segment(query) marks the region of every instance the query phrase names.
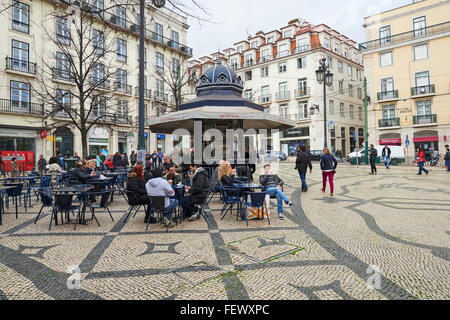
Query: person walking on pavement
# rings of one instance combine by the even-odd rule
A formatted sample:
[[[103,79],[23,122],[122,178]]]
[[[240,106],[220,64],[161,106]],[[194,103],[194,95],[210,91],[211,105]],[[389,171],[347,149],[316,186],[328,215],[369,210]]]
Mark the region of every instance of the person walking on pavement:
[[[116,152],[113,157],[112,160],[114,168],[114,170],[116,170],[120,168],[122,164],[121,161],[121,156],[119,152]]]
[[[390,159],[391,153],[391,149],[386,145],[382,152],[382,156],[384,160],[386,168],[389,169]]]
[[[159,152],[158,155],[158,167],[161,167],[163,161],[164,155],[164,153],[163,152]]]
[[[133,167],[136,165],[137,159],[137,155],[133,150],[129,158],[132,168]]]
[[[46,169],[47,162],[43,156],[44,155],[40,155],[40,157],[38,161],[38,169],[41,176],[45,175]]]
[[[417,175],[422,175],[422,171],[426,173],[427,176],[429,173],[429,171],[424,168],[424,165],[426,161],[424,152],[421,147],[417,148],[418,155],[418,161],[419,171]]]
[[[371,174],[377,174],[376,163],[377,155],[377,151],[376,147],[375,149],[373,144],[370,145],[369,154],[369,159],[371,167]]]
[[[322,172],[322,182],[323,182],[321,191],[325,193],[327,178],[328,178],[330,186],[330,196],[334,196],[334,184],[333,180],[336,169],[338,163],[334,156],[331,153],[329,149],[325,147],[323,150],[323,153],[320,158],[320,165]]]
[[[307,170],[308,166],[310,170],[310,173],[312,173],[312,165],[309,154],[306,151],[306,146],[302,145],[304,146],[299,147],[297,155],[296,164],[295,170],[296,169],[297,169],[302,183],[302,192],[307,192],[308,188],[306,182],[306,178]]]
[[[445,166],[447,167],[447,172],[450,172],[450,152],[449,145],[445,145],[446,151],[444,158],[445,162]]]
[[[156,151],[155,151],[151,154],[152,164],[152,169],[155,169],[157,166],[158,155]]]

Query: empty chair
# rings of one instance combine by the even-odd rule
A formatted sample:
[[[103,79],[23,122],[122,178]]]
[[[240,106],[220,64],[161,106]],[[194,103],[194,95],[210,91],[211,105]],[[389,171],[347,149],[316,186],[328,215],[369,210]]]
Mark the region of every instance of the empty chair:
[[[13,189],[9,189],[5,191],[6,201],[6,207],[9,208],[9,199],[12,198],[12,199],[15,204],[16,218],[18,218],[18,201],[19,201],[22,194],[23,184],[21,183],[17,183],[19,184],[5,184],[5,186],[12,186],[16,187]],[[25,203],[25,211],[26,209],[26,201]]]
[[[51,189],[48,187],[43,187],[39,189],[38,188],[37,192],[41,199],[42,205],[38,214],[35,220],[34,225],[37,222],[44,207],[51,207],[53,213],[54,208],[53,204],[55,203],[53,201]],[[49,176],[50,180],[52,179]]]
[[[239,205],[238,206],[237,210],[239,210],[240,205],[240,201],[239,190],[233,187],[221,186],[220,189],[221,195],[221,199],[224,204],[222,208],[221,213],[222,217],[221,220],[223,220],[226,215],[230,210],[232,215],[232,210],[235,204]]]
[[[248,207],[252,207],[257,209],[257,216],[259,220],[260,218],[260,212],[261,214],[261,219],[263,219],[264,211],[264,209],[267,213],[267,205],[265,200],[267,193],[265,192],[244,192],[245,193],[243,195],[244,199],[243,203],[245,207],[244,210],[244,217],[248,227],[248,213],[247,209]],[[270,218],[268,214],[267,217],[269,226],[270,224]]]
[[[112,221],[114,222],[114,220],[111,213],[109,209],[110,200],[112,192],[112,190],[105,190],[107,191],[93,192],[88,193],[88,196],[100,197],[100,202],[91,203],[89,206],[91,210],[93,218],[95,217],[95,209],[103,209],[108,212],[110,216]]]
[[[126,223],[133,210],[137,207],[133,216],[133,219],[142,206],[144,207],[144,210],[146,210],[146,205],[134,201],[135,197],[135,192],[133,191],[124,190],[124,196],[129,206],[129,207],[126,218],[125,217],[124,223]]]
[[[70,219],[69,214],[70,212],[74,213],[75,210],[78,210],[77,217],[75,223],[74,229],[75,231],[77,222],[80,217],[80,205],[73,205],[73,194],[54,194],[54,210],[52,210],[52,214],[50,219],[49,230],[51,230],[52,221],[55,219],[55,225],[58,225],[57,219],[57,215],[59,211],[61,214],[61,223],[63,223],[63,214],[65,213],[69,221]]]

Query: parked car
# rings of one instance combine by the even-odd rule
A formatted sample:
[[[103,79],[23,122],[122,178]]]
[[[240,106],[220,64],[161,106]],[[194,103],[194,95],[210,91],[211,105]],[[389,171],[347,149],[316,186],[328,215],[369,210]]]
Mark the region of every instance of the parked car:
[[[405,149],[401,146],[388,146],[391,150],[390,164],[395,166],[403,162],[405,162]],[[358,163],[364,163],[365,161],[365,148],[363,148],[359,150],[360,151],[349,153],[347,156],[347,161],[351,162],[352,164],[354,158],[358,158]],[[384,160],[382,156],[382,152],[385,147],[384,145],[374,145],[374,146],[377,151],[377,155],[380,159],[380,163],[384,163]]]
[[[268,151],[264,156],[264,160],[271,161],[279,161],[277,160],[283,161],[287,160],[287,157],[285,153],[280,151]]]
[[[323,152],[322,150],[312,150],[308,152],[310,153],[310,160],[313,161],[320,161],[320,158]]]
[[[105,166],[109,169],[110,169],[114,168],[113,161],[112,162],[113,155],[108,155],[105,161],[104,162]]]

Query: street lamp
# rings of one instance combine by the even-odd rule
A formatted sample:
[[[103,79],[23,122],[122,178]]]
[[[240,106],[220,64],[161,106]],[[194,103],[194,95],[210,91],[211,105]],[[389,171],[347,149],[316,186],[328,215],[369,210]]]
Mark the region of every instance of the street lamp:
[[[144,60],[145,32],[145,0],[140,0],[139,30],[139,82],[139,100],[138,123],[139,127],[138,132],[138,161],[142,161],[144,168],[146,164],[145,157],[146,150],[145,143],[144,129],[145,123],[145,112],[144,89]],[[165,4],[166,0],[151,0],[152,4],[157,8],[162,8]]]
[[[333,73],[330,72],[329,68],[330,67],[326,65],[326,58],[322,58],[320,61],[320,65],[318,70],[316,70],[316,75],[318,84],[323,84],[324,111],[324,147],[327,147],[327,128],[326,105],[326,86],[331,87],[333,83]],[[319,107],[317,106],[312,106],[310,109],[312,116],[314,113],[314,109],[317,109],[318,113],[319,111]]]

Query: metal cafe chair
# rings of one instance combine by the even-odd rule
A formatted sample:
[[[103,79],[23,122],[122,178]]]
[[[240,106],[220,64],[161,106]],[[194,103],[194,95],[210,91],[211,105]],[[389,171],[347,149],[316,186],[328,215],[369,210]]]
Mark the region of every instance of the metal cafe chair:
[[[225,186],[221,186],[220,189],[221,194],[221,198],[224,204],[222,208],[221,213],[222,217],[221,219],[222,221],[230,210],[232,215],[232,210],[235,204],[236,206],[236,203],[238,207],[237,210],[239,210],[241,200],[240,198],[239,191],[237,188]]]
[[[80,218],[80,214],[81,206],[73,204],[73,194],[54,194],[54,210],[52,210],[52,214],[50,219],[49,230],[50,232],[53,219],[55,219],[55,225],[57,225],[57,216],[58,212],[61,213],[61,223],[63,223],[63,214],[65,213],[67,218],[69,219],[69,214],[70,212],[74,213],[75,210],[78,210],[76,219],[75,220],[74,230],[76,230],[76,226],[77,222]]]
[[[37,192],[41,200],[42,205],[38,214],[35,220],[34,224],[36,224],[44,207],[51,207],[53,213],[54,207],[54,203],[53,201],[51,188],[47,187],[43,187],[39,189],[38,188]]]
[[[158,220],[162,223],[164,214],[168,212],[165,207],[165,196],[148,196],[150,197],[151,205],[151,210],[152,216],[155,212],[158,216]],[[150,222],[150,219],[148,219],[146,227],[146,231],[148,231],[148,227]],[[166,232],[168,232],[170,225],[170,223],[167,227]]]
[[[137,207],[137,208],[134,213],[133,218],[135,217],[139,210],[143,207],[145,213],[146,207],[146,205],[142,204],[138,204],[131,200],[132,199],[134,198],[135,194],[135,192],[134,191],[124,190],[124,196],[129,206],[129,208],[127,211],[127,215],[124,221],[124,225],[126,223],[129,217],[135,208]]]
[[[267,213],[267,207],[265,199],[267,194],[266,192],[244,192],[243,195],[244,200],[243,203],[244,207],[243,212],[243,216],[244,214],[245,218],[247,226],[248,226],[248,210],[247,212],[248,207],[252,207],[257,209],[257,215],[259,220],[260,215],[260,211],[263,219],[264,212],[264,208]],[[270,218],[268,214],[267,217],[269,226],[270,224]],[[246,199],[250,198],[250,200],[249,201]]]
[[[110,216],[112,221],[114,222],[114,220],[110,211],[109,207],[111,194],[112,194],[112,190],[104,190],[106,191],[92,192],[87,193],[87,196],[100,197],[100,201],[98,204],[97,202],[88,204],[90,209],[91,209],[92,214],[92,218],[96,217],[95,216],[95,209],[103,209],[108,212],[109,216]]]
[[[9,189],[5,191],[6,201],[6,206],[9,210],[9,199],[12,198],[13,202],[14,204],[15,202],[16,220],[18,217],[18,203],[22,194],[23,185],[22,183],[19,183],[15,184],[3,184],[6,186],[12,186],[16,187],[13,189]],[[26,209],[26,201],[24,201],[25,203],[25,211]]]

